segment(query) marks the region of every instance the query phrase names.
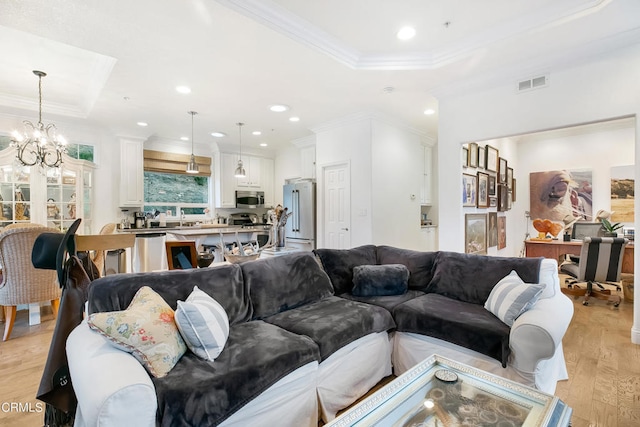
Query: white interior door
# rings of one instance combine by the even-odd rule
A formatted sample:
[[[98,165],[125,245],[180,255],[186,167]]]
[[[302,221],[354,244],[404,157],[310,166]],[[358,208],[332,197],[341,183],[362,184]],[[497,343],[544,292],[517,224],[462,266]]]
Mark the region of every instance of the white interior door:
[[[324,203],[323,202],[324,209],[323,215],[324,221],[324,247],[331,249],[345,249],[350,248],[350,170],[348,162],[340,164],[323,167]]]

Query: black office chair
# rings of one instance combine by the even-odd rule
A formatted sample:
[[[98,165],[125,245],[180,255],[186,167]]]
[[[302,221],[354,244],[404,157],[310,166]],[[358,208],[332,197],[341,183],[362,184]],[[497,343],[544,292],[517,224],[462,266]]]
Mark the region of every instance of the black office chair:
[[[573,279],[566,279],[567,288],[563,288],[561,292],[575,297],[584,296],[583,305],[588,305],[590,297],[609,301],[613,303],[614,307],[618,307],[621,301],[620,296],[612,294],[611,290],[605,289],[604,284],[615,286],[617,291],[621,289],[616,282],[620,282],[620,277],[625,247],[628,242],[626,238],[598,237],[585,237],[582,245],[579,263],[569,262],[561,265],[560,271],[573,277]],[[586,283],[584,288],[577,283]],[[599,289],[594,290],[594,283]]]

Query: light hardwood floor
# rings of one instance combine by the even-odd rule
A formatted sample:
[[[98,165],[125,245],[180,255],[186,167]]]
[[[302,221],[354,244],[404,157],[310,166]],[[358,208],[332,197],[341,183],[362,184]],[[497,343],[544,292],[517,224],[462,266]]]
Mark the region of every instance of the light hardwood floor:
[[[617,427],[640,427],[640,346],[630,343],[630,334],[633,318],[633,304],[625,301],[616,309],[602,301],[593,301],[587,308],[578,301],[574,301],[575,314],[564,340],[564,348],[570,379],[558,383],[556,394],[573,408],[572,426],[577,427],[596,426]],[[9,341],[0,343],[0,377],[4,379],[0,384],[0,425],[8,427],[43,426],[43,414],[38,412],[38,402],[35,398],[49,346],[54,324],[50,308],[43,308],[42,325],[28,327],[27,311],[18,311],[15,328]],[[20,403],[23,411],[8,410],[6,403]]]

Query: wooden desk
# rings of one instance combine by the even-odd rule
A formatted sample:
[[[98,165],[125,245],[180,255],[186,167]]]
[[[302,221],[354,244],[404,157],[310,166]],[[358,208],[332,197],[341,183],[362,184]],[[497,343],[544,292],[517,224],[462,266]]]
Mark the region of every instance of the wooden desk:
[[[580,255],[582,246],[582,242],[571,241],[567,242],[559,240],[543,241],[525,240],[526,257],[544,257],[558,260],[562,256],[567,254],[576,255]],[[623,258],[622,269],[622,273],[634,273],[634,244],[627,244]]]

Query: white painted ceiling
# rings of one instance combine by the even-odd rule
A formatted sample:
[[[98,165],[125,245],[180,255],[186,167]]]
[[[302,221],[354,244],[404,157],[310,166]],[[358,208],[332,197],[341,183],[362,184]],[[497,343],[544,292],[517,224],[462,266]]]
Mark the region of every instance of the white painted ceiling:
[[[226,143],[237,144],[237,122],[244,121],[243,146],[255,146],[264,141],[273,149],[310,134],[311,127],[358,112],[381,112],[436,139],[438,114],[436,95],[480,84],[511,83],[541,73],[549,73],[552,85],[555,70],[640,42],[640,0],[285,0],[69,0],[62,2],[35,0],[1,0],[0,5],[0,113],[32,120],[37,118],[37,78],[30,72],[36,68],[49,74],[43,80],[44,122],[55,121],[72,141],[75,127],[99,127],[112,134],[169,139],[190,146],[178,138],[191,135],[189,109],[200,113],[195,119],[195,144],[209,144],[216,140],[208,134],[214,130],[227,133]],[[402,25],[414,25],[418,34],[410,41],[399,41],[394,35]],[[269,104],[286,103],[292,110],[283,114],[268,111]],[[185,96],[174,91],[177,85],[188,85],[193,92]],[[422,114],[429,107],[437,110],[432,116]],[[135,124],[141,120],[150,124],[144,129]],[[296,124],[287,119],[293,115],[301,117]],[[261,136],[250,135],[253,130],[263,131]]]

